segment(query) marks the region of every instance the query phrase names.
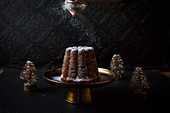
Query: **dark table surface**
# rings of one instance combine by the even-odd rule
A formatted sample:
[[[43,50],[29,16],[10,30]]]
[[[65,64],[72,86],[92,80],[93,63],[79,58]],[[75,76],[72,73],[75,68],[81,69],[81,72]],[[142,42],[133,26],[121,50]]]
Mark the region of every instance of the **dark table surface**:
[[[42,75],[46,70],[39,69],[38,72],[39,73],[38,90],[37,92],[28,93],[23,91],[23,85],[24,81],[20,80],[19,77],[21,70],[11,69],[5,69],[3,74],[0,74],[0,113],[124,113],[143,113],[148,112],[152,113],[161,110],[161,113],[169,112],[170,92],[169,93],[170,87],[170,78],[165,77],[160,71],[156,70],[146,70],[151,87],[150,91],[149,89],[147,100],[143,101],[135,99],[131,91],[128,86],[129,84],[129,80],[132,74],[130,70],[125,72],[123,80],[115,80],[109,85],[93,89],[93,103],[87,104],[82,104],[76,105],[67,103],[64,99],[67,93],[67,89],[62,87],[54,86],[50,84],[44,79]]]

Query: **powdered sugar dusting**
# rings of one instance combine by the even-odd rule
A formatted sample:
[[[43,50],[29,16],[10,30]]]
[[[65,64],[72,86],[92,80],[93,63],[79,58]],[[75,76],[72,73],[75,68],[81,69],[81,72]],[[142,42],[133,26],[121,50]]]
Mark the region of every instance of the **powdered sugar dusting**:
[[[60,75],[62,76],[56,76],[52,79],[54,80],[59,81],[61,81],[61,78],[63,78],[63,74]]]
[[[67,51],[68,50],[72,50],[72,47],[69,47],[65,50]]]
[[[61,81],[61,78],[63,77],[59,76],[55,76],[53,79],[57,81]]]
[[[88,81],[93,80],[88,78],[89,77],[85,78],[81,78],[81,80],[78,76],[74,79],[75,78],[71,78],[67,77],[67,80],[70,80],[78,82],[84,81]],[[61,80],[63,76],[62,75],[60,76],[56,76],[52,79],[58,81],[63,81]]]
[[[73,81],[78,81],[76,82],[83,81],[90,81],[92,79],[90,79],[85,78],[87,79],[83,78],[80,79],[77,75],[76,79],[73,79]]]
[[[79,52],[85,50],[83,51],[93,50],[93,47],[83,46],[77,46],[79,47],[75,46],[73,47],[69,47],[65,50],[71,50],[73,53],[73,51],[77,51],[78,49]]]
[[[72,46],[71,52],[76,51],[79,49],[77,48],[79,47],[75,46],[73,48]]]

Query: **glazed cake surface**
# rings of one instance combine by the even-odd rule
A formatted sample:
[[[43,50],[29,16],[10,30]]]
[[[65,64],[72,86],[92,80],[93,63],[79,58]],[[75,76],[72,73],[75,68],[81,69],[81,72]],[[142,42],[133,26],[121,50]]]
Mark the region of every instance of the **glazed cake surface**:
[[[95,52],[93,48],[92,47],[82,46],[76,46],[72,47],[68,47],[65,51],[65,54],[63,62],[62,71],[61,80],[65,82],[95,82],[100,80],[100,76],[98,70],[97,62],[96,61]]]

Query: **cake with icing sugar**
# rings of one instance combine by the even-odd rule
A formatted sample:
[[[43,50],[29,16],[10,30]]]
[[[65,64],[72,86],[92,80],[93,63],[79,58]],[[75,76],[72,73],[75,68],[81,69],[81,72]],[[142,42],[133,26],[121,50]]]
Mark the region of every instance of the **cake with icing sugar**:
[[[97,62],[96,61],[95,52],[93,48],[92,47],[82,46],[75,46],[73,47],[68,47],[65,51],[64,59],[63,62],[62,71],[61,80],[65,82],[72,82],[76,83],[81,82],[95,82],[100,80],[100,76],[98,70]]]

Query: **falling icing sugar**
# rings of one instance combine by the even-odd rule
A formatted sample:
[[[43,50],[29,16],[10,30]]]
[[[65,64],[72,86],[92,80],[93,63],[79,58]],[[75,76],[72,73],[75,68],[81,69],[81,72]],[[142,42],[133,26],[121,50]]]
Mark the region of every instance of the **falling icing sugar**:
[[[65,5],[64,1],[60,1],[61,3],[57,5],[57,6],[53,8],[49,8],[48,13],[49,11],[50,15],[53,15],[50,21],[50,24],[56,24],[54,25],[59,26],[66,23],[66,22],[70,24],[69,25],[73,26],[72,27],[72,29],[77,30],[78,33],[81,33],[81,36],[79,37],[78,42],[85,42],[89,45],[90,45],[94,44],[93,45],[98,47],[101,48],[102,48],[101,39],[100,34],[99,36],[96,30],[95,24],[85,17],[84,17],[83,13],[79,14],[81,15],[75,18],[73,18],[68,14],[66,10],[68,9],[65,6]],[[91,18],[94,19],[96,18]],[[57,22],[56,20],[57,18]],[[64,10],[61,10],[62,9]],[[87,38],[84,38],[85,37]]]

